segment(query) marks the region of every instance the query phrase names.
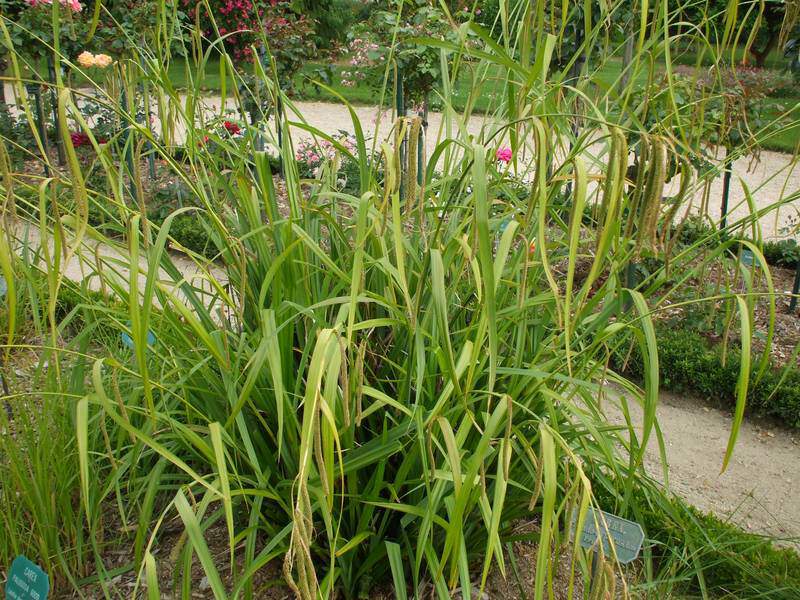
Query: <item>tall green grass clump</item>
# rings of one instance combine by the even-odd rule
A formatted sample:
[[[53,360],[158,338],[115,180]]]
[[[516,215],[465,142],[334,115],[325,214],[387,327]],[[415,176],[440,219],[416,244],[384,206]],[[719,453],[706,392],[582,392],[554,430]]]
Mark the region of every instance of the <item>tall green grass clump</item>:
[[[536,574],[532,598],[551,596],[559,558],[567,556],[569,594],[590,580],[586,556],[569,542],[571,522],[599,503],[632,517],[669,504],[666,494],[643,470],[648,441],[661,442],[656,416],[660,376],[651,297],[670,293],[727,249],[704,253],[700,243],[672,257],[670,278],[661,269],[642,282],[630,280],[630,264],[663,251],[673,218],[696,185],[689,163],[677,153],[680,116],[674,129],[643,130],[640,105],[619,112],[654,57],[669,57],[671,9],[641,3],[642,34],[631,34],[635,57],[612,90],[592,97],[587,62],[576,79],[576,58],[603,45],[608,23],[583,10],[587,34],[572,56],[551,60],[565,33],[559,24],[574,16],[542,1],[516,4],[498,14],[500,37],[468,23],[447,40],[421,38],[414,42],[440,55],[445,118],[441,131],[423,130],[419,119],[397,115],[389,138],[368,134],[352,109],[353,148],[311,126],[282,90],[268,61],[254,63],[245,78],[217,43],[192,39],[183,60],[168,54],[168,9],[150,37],[91,90],[71,88],[59,74],[54,84],[67,163],[60,169],[48,155],[52,176],[15,173],[6,166],[6,212],[16,225],[4,230],[0,265],[8,282],[38,281],[39,352],[50,367],[26,397],[55,403],[66,459],[57,479],[65,488],[44,507],[19,505],[4,524],[3,560],[24,549],[60,572],[65,587],[108,581],[127,568],[152,598],[167,584],[183,597],[192,595],[194,559],[215,598],[259,597],[255,574],[277,564],[288,587],[299,597],[363,597],[380,586],[392,586],[397,596],[475,594],[493,570],[512,578],[514,528],[522,519],[535,524]],[[273,117],[230,135],[218,127],[225,115],[201,107],[204,64],[217,55],[238,85],[222,92],[222,102],[242,112],[253,97],[270,105]],[[477,74],[474,95],[491,86],[504,90],[475,135],[448,102],[448,88],[462,68]],[[662,553],[654,543],[645,550],[644,580],[664,577],[692,586],[702,579],[704,553],[695,547]],[[188,190],[183,207],[156,221],[147,210],[141,165],[151,151],[166,174]],[[27,470],[47,479],[47,459],[25,454],[43,428],[27,425],[15,414],[4,423],[28,432],[0,469],[2,490],[39,491],[17,474]],[[749,349],[753,296],[746,292],[719,294],[740,321],[743,357],[737,411],[723,468],[732,454],[750,378]],[[300,178],[293,146],[301,136],[335,149],[312,179]],[[79,109],[79,98],[89,93],[119,121],[116,134],[101,143]],[[633,342],[644,363],[642,386],[609,369],[609,356]],[[172,234],[177,219],[196,218],[208,240],[202,256],[182,247]],[[625,574],[608,555],[593,594],[626,590]],[[119,97],[132,98],[141,83],[159,119],[153,128]],[[180,60],[198,77],[186,91],[175,90],[167,76],[171,62]],[[18,260],[22,222],[39,232],[36,259]],[[8,302],[4,352],[16,353],[19,307]],[[103,558],[120,538],[130,547],[130,563],[114,571]],[[358,192],[345,193],[336,174],[343,160],[357,164]],[[87,164],[74,147],[70,126],[88,135],[93,151]],[[611,426],[602,403],[619,403],[627,424]],[[157,551],[176,521],[181,534],[168,553]],[[208,531],[224,531],[224,556],[208,545]],[[432,155],[417,154],[415,140],[438,138]],[[665,185],[676,175],[681,187],[671,203],[664,203]],[[49,528],[52,539],[16,525],[23,519]],[[57,62],[79,69],[56,45]],[[633,403],[644,409],[641,424],[630,417]],[[55,312],[68,287],[69,311]],[[80,264],[79,286],[66,271]],[[512,151],[509,163],[497,159],[506,145]],[[23,74],[12,60],[13,80],[19,85]],[[599,14],[610,20],[621,3]],[[390,56],[384,81],[393,81]],[[103,212],[102,228],[89,216]],[[490,69],[500,80],[481,79]]]

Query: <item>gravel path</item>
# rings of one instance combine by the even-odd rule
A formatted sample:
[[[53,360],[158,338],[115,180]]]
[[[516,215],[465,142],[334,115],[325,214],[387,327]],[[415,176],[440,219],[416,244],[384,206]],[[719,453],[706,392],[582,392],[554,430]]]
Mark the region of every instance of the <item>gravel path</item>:
[[[761,151],[757,160],[751,157],[740,158],[734,162],[727,221],[731,223],[750,215],[746,189],[751,193],[756,209],[762,209],[800,191],[800,166],[797,158],[784,153]],[[321,102],[296,102],[294,106],[298,114],[289,113],[290,122],[304,120],[308,125],[329,134],[345,131],[353,133],[354,129],[350,113],[344,105]],[[800,198],[783,206],[760,220],[762,234],[765,239],[792,237],[794,227],[800,220]],[[390,111],[381,111],[377,107],[358,106],[354,108],[366,136],[381,141],[389,136],[393,125]],[[715,220],[719,220],[723,182],[721,176],[713,181],[707,193],[697,188],[693,201],[693,212],[699,212],[707,203],[709,213]],[[488,115],[474,115],[467,121],[451,120],[451,132],[463,131],[477,137],[482,131],[493,132],[496,126]],[[429,126],[426,141],[427,157],[432,154],[438,142],[445,137],[447,120],[442,113],[431,112],[428,117]],[[220,111],[221,98],[208,96],[203,103],[209,112]],[[309,132],[302,127],[292,127],[293,139],[309,138]],[[602,154],[603,145],[592,145],[588,151],[595,156]],[[665,193],[675,193],[678,183],[676,179]],[[724,157],[724,152],[720,152],[720,158]],[[179,137],[186,134],[179,132]]]
[[[747,157],[735,160],[729,205],[729,224],[750,214],[746,189],[751,193],[756,208],[761,209],[800,191],[800,169],[794,156],[764,150],[757,161]],[[294,111],[288,110],[290,122],[304,121],[307,125],[329,134],[345,131],[352,133],[354,129],[350,113],[345,105],[322,102],[299,102],[293,102]],[[800,220],[800,198],[787,204],[759,220],[765,240],[796,236],[795,226]],[[393,126],[391,112],[368,106],[356,106],[354,109],[366,136],[379,142],[385,140]],[[693,212],[698,212],[702,206],[708,206],[708,212],[715,220],[719,219],[723,177],[717,177],[705,196],[702,189],[697,189],[693,201]],[[459,117],[450,120],[451,131],[478,136],[482,130],[492,133],[495,129],[489,116],[475,115],[465,122]],[[427,156],[431,155],[437,144],[445,135],[447,121],[440,112],[431,112],[428,116],[429,127],[426,142]],[[217,96],[203,96],[202,103],[207,115],[219,113],[222,99]],[[296,126],[292,130],[293,139],[309,138],[310,134],[304,127]],[[176,142],[182,142],[186,136],[186,125],[181,124],[174,133]],[[588,150],[592,154],[602,153],[602,146],[594,145]],[[6,98],[14,98],[11,87],[6,85]],[[233,110],[234,103],[228,98],[226,108]],[[154,126],[157,131],[161,124],[156,120]]]
[[[753,419],[744,419],[732,458],[726,471],[720,474],[732,422],[732,413],[707,406],[700,399],[661,392],[657,409],[658,420],[665,440],[670,489],[701,510],[714,513],[723,518],[729,518],[746,530],[782,538],[794,538],[800,544],[800,432],[783,430],[773,424]],[[651,436],[645,462],[648,473],[662,480],[662,469],[656,437]],[[625,423],[619,411],[610,401],[605,408],[610,420],[618,424]],[[630,407],[635,422],[641,424],[642,412],[636,404]]]

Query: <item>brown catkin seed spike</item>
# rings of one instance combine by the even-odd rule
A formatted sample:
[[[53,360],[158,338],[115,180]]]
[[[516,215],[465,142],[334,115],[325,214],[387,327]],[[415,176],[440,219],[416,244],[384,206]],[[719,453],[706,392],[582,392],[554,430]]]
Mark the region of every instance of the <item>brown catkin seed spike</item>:
[[[601,204],[598,222],[603,226],[607,226],[615,220],[627,168],[627,146],[625,138],[621,130],[617,128],[611,128],[611,146],[609,156],[609,162]],[[602,229],[598,229],[597,240],[599,244]]]
[[[673,222],[678,211],[682,206],[686,197],[689,188],[693,180],[693,170],[689,161],[685,158],[681,158],[680,162],[681,178],[678,192],[671,200],[672,204],[663,222],[664,223],[660,237],[662,247],[665,245]]]
[[[403,118],[398,118],[395,123],[394,130],[394,168],[396,175],[396,186],[403,180],[403,166],[401,162],[401,159],[403,144],[406,134],[406,120]]]
[[[408,143],[406,177],[406,193],[405,195],[406,209],[407,214],[416,203],[417,189],[417,175],[418,143],[420,138],[422,121],[420,117],[415,117],[411,121]]]
[[[650,149],[649,136],[642,135],[637,160],[630,169],[626,169],[626,179],[631,176],[631,168],[634,171],[634,178],[629,190],[628,215],[625,227],[625,238],[631,239],[638,223],[642,201],[643,191],[646,186],[646,166],[648,163],[650,155]]]
[[[640,213],[640,222],[637,243],[637,257],[643,247],[657,251],[657,231],[658,218],[660,214],[664,187],[666,176],[666,146],[662,140],[655,137],[652,141],[652,155],[648,171],[647,181],[642,201]]]

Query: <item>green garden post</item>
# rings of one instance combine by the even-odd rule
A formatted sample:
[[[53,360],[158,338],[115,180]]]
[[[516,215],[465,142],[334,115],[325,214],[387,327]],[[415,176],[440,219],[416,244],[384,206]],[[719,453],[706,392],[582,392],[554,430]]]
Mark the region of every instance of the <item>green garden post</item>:
[[[140,93],[141,93],[144,100],[144,108],[147,127],[152,136],[153,132],[150,119],[150,100],[149,91],[144,82],[140,81],[139,86]],[[153,145],[148,140],[145,145],[145,149],[147,153],[149,176],[152,182],[156,177]],[[140,65],[140,70],[143,74],[144,70],[143,61],[140,55],[139,63]]]
[[[724,168],[723,183],[721,209],[720,229],[723,230],[727,227],[727,218],[730,187],[732,172],[732,164],[729,159],[732,153],[732,149],[726,149],[726,156]]]
[[[249,91],[251,102],[250,119],[251,125],[255,127],[258,122],[266,121],[267,115],[262,111],[263,104],[254,79],[253,89]],[[279,92],[276,103],[275,119],[277,140],[279,153],[279,171],[283,172],[282,163],[282,149],[283,143],[279,117],[282,107],[280,96]],[[277,73],[277,65],[273,56],[267,54],[266,48],[262,45],[258,53],[259,57],[259,61],[265,73],[272,72]],[[256,151],[264,151],[265,143],[260,129],[254,142]]]
[[[798,295],[800,292],[800,259],[796,264],[796,270],[793,285],[792,291],[792,295],[790,300],[789,311],[794,312],[797,306],[798,299]]]
[[[62,142],[60,138],[60,125],[57,104],[57,98],[55,89],[56,83],[55,68],[52,56],[47,55],[47,66],[50,85],[51,109],[52,109],[54,126],[56,131],[56,139],[55,143],[57,151],[59,166],[65,165],[66,160]]]
[[[134,202],[139,203],[137,188],[135,180],[135,172],[133,156],[133,145],[134,141],[129,128],[127,126],[122,136],[123,150],[125,154],[125,160],[129,175],[129,188],[131,196]],[[127,93],[125,85],[123,84],[121,92],[120,105],[130,112],[131,108],[128,103]]]
[[[26,84],[26,90],[29,96],[33,96],[35,109],[36,125],[42,145],[46,154],[48,142],[46,133],[46,129],[44,125],[44,113],[41,95],[41,88],[39,84]],[[50,171],[48,164],[47,155],[43,156],[44,164],[44,174],[49,177]]]
[[[398,65],[396,68],[396,93],[395,98],[397,117],[400,118],[406,116],[406,111],[404,99],[404,91],[402,70]],[[400,162],[401,168],[408,168],[405,164],[406,158],[406,141],[404,136],[399,150],[400,154]],[[400,174],[400,187],[399,191],[401,200],[404,198],[403,174]]]
[[[422,124],[421,133],[417,141],[417,184],[421,187],[424,181],[423,166],[423,153],[425,146],[428,122],[428,100],[427,94],[423,104],[422,111],[417,114],[422,120]]]
[[[577,87],[577,86],[583,66],[587,59],[588,49],[584,49],[572,65],[568,77],[568,84]],[[577,118],[579,100],[579,96],[576,95],[575,102],[575,115],[570,120],[570,128],[574,139],[577,140],[579,129],[578,116]],[[584,43],[585,37],[585,28],[580,27],[576,28],[575,46],[576,50]],[[572,196],[572,183],[568,182],[566,186],[566,201]],[[569,152],[572,152],[574,145],[573,139],[569,139]],[[585,19],[582,20],[585,25]]]

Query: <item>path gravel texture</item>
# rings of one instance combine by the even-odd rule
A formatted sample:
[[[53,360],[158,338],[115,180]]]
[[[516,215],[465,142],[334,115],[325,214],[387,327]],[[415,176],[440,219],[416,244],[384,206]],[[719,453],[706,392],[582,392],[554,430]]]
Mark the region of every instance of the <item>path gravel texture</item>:
[[[699,509],[730,520],[750,532],[767,534],[784,539],[791,538],[800,548],[800,432],[781,429],[777,424],[746,418],[741,427],[732,458],[726,471],[721,471],[732,423],[731,413],[707,405],[700,399],[664,392],[660,392],[657,416],[665,441],[670,489]],[[651,435],[645,461],[648,472],[657,479],[664,480],[656,437]],[[609,399],[604,407],[610,420],[621,425],[625,423],[622,414]],[[637,405],[630,405],[634,423],[642,424],[642,412]]]
[[[800,192],[800,170],[796,156],[763,150],[757,157],[743,157],[735,161],[729,203],[730,224],[751,214],[747,198],[748,190],[756,209],[761,209]],[[307,102],[297,101],[286,111],[291,122],[300,122],[331,135],[341,131],[354,132],[352,117],[346,106],[327,102]],[[497,126],[488,115],[474,115],[465,121],[458,115],[447,118],[440,112],[431,112],[428,116],[429,125],[426,140],[426,156],[431,156],[438,142],[444,138],[448,123],[452,132],[466,133],[477,138],[483,130],[485,139],[497,130]],[[789,202],[759,220],[764,239],[775,239],[799,236],[800,198]],[[354,110],[367,137],[380,143],[389,136],[393,126],[392,113],[374,106],[354,106]],[[713,219],[719,220],[723,185],[721,176],[716,178],[705,193],[700,185],[694,188],[692,210],[697,214],[703,207]],[[203,111],[208,117],[221,113],[221,96],[202,96]],[[587,160],[602,159],[604,144],[594,144],[587,151]],[[182,142],[186,139],[187,123],[178,123],[173,134],[175,142]],[[312,136],[307,129],[299,125],[291,128],[292,137],[295,141]],[[226,100],[226,110],[235,111],[235,105],[230,98]],[[677,188],[677,181],[673,181],[665,193],[673,193]],[[14,98],[12,88],[6,85],[6,98]],[[153,125],[157,132],[161,127],[157,118]],[[529,163],[520,167],[528,172]],[[725,155],[722,151],[717,153],[720,158]]]
[[[747,198],[749,192],[756,209],[763,209],[800,191],[800,167],[797,156],[762,150],[757,157],[742,157],[734,162],[728,210],[728,224],[751,215],[751,210]],[[290,121],[304,121],[307,125],[331,135],[340,131],[355,132],[350,111],[344,105],[321,102],[295,102],[296,112],[288,111]],[[777,239],[797,236],[800,219],[800,197],[759,220],[764,239]],[[391,111],[367,106],[356,106],[354,109],[366,136],[379,142],[389,138],[393,125]],[[697,183],[694,187],[692,212],[697,213],[705,206],[713,219],[718,220],[720,215],[723,181],[721,176],[715,179],[707,190]],[[487,115],[474,115],[465,121],[459,117],[449,119],[450,131],[466,133],[476,138],[483,132],[486,139],[497,130],[497,124]],[[431,156],[438,143],[446,137],[448,118],[441,113],[432,111],[428,116],[428,133],[426,137],[426,154]],[[587,149],[586,161],[603,160],[605,144],[594,144]],[[210,115],[220,111],[221,97],[204,97],[204,106]],[[312,137],[307,129],[296,125],[291,131],[294,140]],[[676,177],[665,192],[669,194],[677,192],[678,182]],[[528,172],[530,165],[529,161],[520,168]],[[185,136],[185,131],[178,131],[178,138]],[[724,151],[719,151],[718,158],[724,158]],[[227,107],[232,110],[233,104],[228,102]]]

